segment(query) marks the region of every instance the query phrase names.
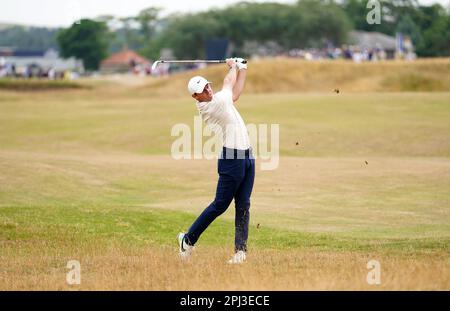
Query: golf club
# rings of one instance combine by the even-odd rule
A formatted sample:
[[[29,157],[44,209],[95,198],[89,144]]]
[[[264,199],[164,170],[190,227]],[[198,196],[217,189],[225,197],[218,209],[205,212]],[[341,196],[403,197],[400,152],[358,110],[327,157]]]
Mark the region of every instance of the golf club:
[[[155,70],[158,65],[158,64],[163,63],[224,63],[227,61],[225,60],[156,60],[152,65],[151,69],[152,71]],[[247,60],[245,60],[241,62],[243,63],[247,63]]]

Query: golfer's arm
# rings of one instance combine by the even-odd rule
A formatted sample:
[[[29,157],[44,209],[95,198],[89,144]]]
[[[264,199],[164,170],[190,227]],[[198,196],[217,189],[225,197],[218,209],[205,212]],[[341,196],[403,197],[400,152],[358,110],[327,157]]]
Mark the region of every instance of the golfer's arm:
[[[245,81],[246,77],[247,70],[246,69],[242,69],[238,71],[236,82],[233,89],[233,102],[236,102],[239,98],[244,88]]]
[[[237,75],[237,68],[233,67],[232,69],[231,67],[227,75],[225,76],[223,84],[223,89],[227,89],[233,91],[234,87],[236,83]]]

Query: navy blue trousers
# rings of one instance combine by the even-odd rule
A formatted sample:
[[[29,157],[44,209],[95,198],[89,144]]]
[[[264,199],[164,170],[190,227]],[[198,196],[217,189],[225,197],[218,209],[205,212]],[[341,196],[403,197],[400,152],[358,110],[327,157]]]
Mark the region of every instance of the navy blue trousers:
[[[250,149],[246,151],[226,148],[224,146],[221,156],[218,161],[218,170],[219,178],[214,201],[204,210],[192,225],[186,235],[186,242],[193,246],[207,227],[220,215],[225,212],[234,198],[235,202],[235,251],[241,250],[246,251],[248,238],[250,198],[253,188],[255,173],[255,160]]]

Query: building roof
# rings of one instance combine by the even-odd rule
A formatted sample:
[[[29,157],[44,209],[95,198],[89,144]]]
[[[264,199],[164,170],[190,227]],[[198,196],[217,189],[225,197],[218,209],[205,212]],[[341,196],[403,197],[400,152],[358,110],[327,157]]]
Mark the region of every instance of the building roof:
[[[35,50],[16,49],[5,47],[0,47],[0,58],[4,60],[7,63],[13,64],[17,67],[22,67],[29,66],[33,64],[37,65],[44,69],[48,69],[52,68],[58,71],[69,70],[82,70],[83,66],[82,61],[76,59],[72,57],[65,59],[61,58],[56,50],[52,49],[49,49],[45,51]]]
[[[102,62],[102,66],[121,65],[129,65],[133,60],[135,63],[144,64],[150,64],[150,61],[142,56],[133,51],[128,49],[125,49],[121,51],[112,55]]]
[[[0,47],[0,56],[4,56],[25,57],[46,57],[51,54],[46,55],[50,52],[53,56],[56,52],[56,57],[58,57],[58,52],[53,49],[43,50],[34,50],[16,49],[9,47]]]
[[[375,48],[381,48],[387,50],[396,50],[396,40],[395,38],[382,33],[377,32],[355,31],[351,31],[349,34],[350,43],[355,44],[362,48],[374,49]]]

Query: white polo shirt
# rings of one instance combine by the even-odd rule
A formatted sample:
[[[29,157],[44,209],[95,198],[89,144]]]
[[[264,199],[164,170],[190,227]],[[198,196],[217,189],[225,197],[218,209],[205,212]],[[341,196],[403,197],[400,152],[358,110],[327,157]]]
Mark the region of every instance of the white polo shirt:
[[[210,127],[216,134],[222,133],[224,147],[242,150],[246,150],[250,148],[250,143],[247,129],[243,120],[236,108],[235,108],[232,97],[232,90],[228,89],[224,89],[214,94],[212,100],[209,102],[197,102],[197,107],[202,118],[206,125]]]

